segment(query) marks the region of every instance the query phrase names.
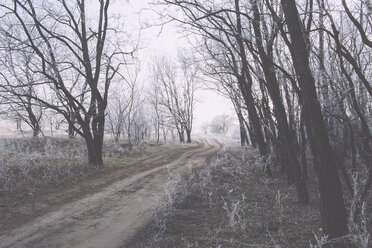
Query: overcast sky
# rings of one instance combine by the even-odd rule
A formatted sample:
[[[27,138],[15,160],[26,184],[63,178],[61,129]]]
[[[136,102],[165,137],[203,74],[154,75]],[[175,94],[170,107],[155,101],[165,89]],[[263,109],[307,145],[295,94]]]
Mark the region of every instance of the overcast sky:
[[[147,66],[150,62],[151,56],[162,55],[175,56],[178,48],[190,48],[190,45],[186,39],[177,27],[177,23],[168,23],[162,27],[154,26],[150,28],[143,29],[141,35],[141,49],[139,52],[139,57],[143,68],[141,72],[144,81],[148,75],[148,71]],[[235,117],[232,104],[229,100],[219,95],[215,91],[201,89],[197,93],[197,99],[198,99],[194,115],[194,125],[195,129],[199,129],[202,124],[207,122],[217,115],[224,114],[229,114]],[[125,20],[128,20],[127,25],[134,30],[139,28],[141,24],[147,23],[148,24],[161,23],[161,22],[154,10],[154,6],[149,5],[150,0],[139,0],[121,1],[117,0],[116,4],[120,4],[115,9],[121,12],[125,16]]]

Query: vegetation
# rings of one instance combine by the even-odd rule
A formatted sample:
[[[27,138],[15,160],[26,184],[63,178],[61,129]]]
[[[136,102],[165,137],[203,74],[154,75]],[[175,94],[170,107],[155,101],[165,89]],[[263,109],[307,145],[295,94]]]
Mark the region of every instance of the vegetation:
[[[267,178],[261,168],[263,163],[271,162],[262,159],[256,150],[234,146],[225,146],[213,159],[204,165],[202,169],[190,171],[182,175],[173,173],[169,175],[169,182],[164,186],[165,198],[155,211],[155,215],[151,222],[135,235],[124,247],[223,247],[313,247],[330,247],[329,245],[349,244],[349,247],[368,247],[369,230],[363,228],[363,222],[350,222],[351,234],[340,239],[329,239],[323,235],[320,225],[320,215],[318,210],[319,198],[315,176],[308,180],[308,186],[311,198],[309,205],[299,204],[296,198],[295,187],[288,187],[285,182],[285,175]],[[366,218],[367,213],[363,212],[363,218]]]
[[[317,176],[320,196],[320,209],[323,231],[330,239],[348,235],[347,216],[340,178],[341,175],[349,191],[354,194],[351,185],[351,177],[354,172],[360,175],[371,168],[371,108],[371,85],[368,79],[371,74],[371,67],[369,61],[371,57],[371,31],[370,8],[362,1],[357,3],[344,0],[339,4],[326,0],[312,1],[258,1],[254,0],[244,1],[178,1],[167,0],[156,2],[165,5],[164,18],[179,22],[185,32],[194,35],[193,44],[212,87],[229,97],[234,105],[241,128],[241,144],[247,143],[258,148],[262,157],[272,156],[286,175],[288,184],[296,186],[297,201],[309,205],[309,195],[307,184],[307,147],[311,152],[312,162]],[[359,198],[358,209],[352,214],[357,216],[361,214],[361,208],[368,200],[372,178],[372,173],[368,173],[363,189],[363,196]],[[268,176],[272,175],[272,168],[268,164],[264,168]]]
[[[53,138],[34,139],[24,138],[16,139],[2,139],[0,145],[0,197],[4,196],[8,197],[12,195],[34,193],[46,186],[54,187],[69,182],[77,182],[91,174],[97,172],[102,173],[102,169],[93,168],[87,163],[86,152],[86,147],[83,139]],[[130,146],[126,143],[121,142],[119,143],[108,140],[104,143],[103,154],[103,158],[106,164],[104,170],[111,170],[117,168],[124,168],[164,149],[161,145],[145,142],[143,142],[135,147]]]
[[[254,173],[250,163],[234,161],[235,157],[225,153],[206,169],[215,169],[222,178],[226,170],[232,170],[230,177],[238,173],[236,181],[242,188],[237,199],[227,202],[230,192],[220,191],[214,204],[227,213],[228,225],[233,231],[228,239],[215,233],[219,240],[235,241],[235,233],[248,232],[244,223],[250,202],[239,198],[252,183],[266,185],[267,181],[284,177],[289,189],[296,188],[288,197],[295,195],[301,210],[306,209],[317,196],[313,189],[315,183],[319,194],[319,211],[322,234],[317,235],[314,246],[336,241],[333,247],[341,247],[353,237],[362,237],[351,242],[364,247],[368,247],[367,205],[371,198],[372,176],[372,63],[372,1],[286,0],[215,0],[153,0],[151,5],[162,25],[176,22],[182,34],[188,38],[190,49],[179,49],[176,56],[148,56],[152,61],[147,69],[139,58],[141,28],[127,32],[125,19],[110,0],[90,1],[86,0],[60,1],[3,0],[0,5],[0,115],[17,123],[17,129],[22,130],[22,122],[31,127],[33,140],[3,141],[0,162],[0,190],[12,192],[78,175],[86,171],[104,167],[105,157],[104,136],[111,135],[117,145],[126,140],[128,151],[145,140],[191,142],[196,104],[196,92],[199,87],[215,90],[231,100],[239,126],[241,145],[258,149],[260,158],[254,154],[254,159],[261,162],[263,173]],[[213,133],[226,133],[230,119],[221,113],[208,125]],[[50,135],[55,130],[65,130],[71,140],[45,138],[45,123],[50,126]],[[279,243],[282,247],[293,243],[282,237],[281,220],[279,220],[278,236],[270,234],[269,245]],[[202,192],[210,188],[224,187],[224,182],[217,180],[216,185],[201,185],[207,177],[196,179],[196,192]],[[181,191],[179,198],[186,200],[192,189],[175,187],[174,192]],[[282,217],[282,192],[288,192],[282,189],[277,194],[278,216]],[[173,209],[174,202],[171,194],[162,209]],[[77,135],[85,141],[83,145],[79,139],[73,140]],[[248,240],[241,238],[239,242],[249,244]],[[298,220],[290,222],[295,226]],[[221,157],[227,161],[217,161]]]

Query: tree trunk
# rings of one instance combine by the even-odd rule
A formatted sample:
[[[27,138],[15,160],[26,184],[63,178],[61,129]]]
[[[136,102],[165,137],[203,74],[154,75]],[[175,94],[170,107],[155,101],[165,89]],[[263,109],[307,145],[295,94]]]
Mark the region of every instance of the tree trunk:
[[[83,130],[88,150],[88,160],[90,165],[96,167],[102,167],[103,165],[102,151],[103,147],[104,130],[105,120],[105,112],[106,104],[100,100],[96,100],[97,106],[93,111],[91,125],[91,129],[88,124],[84,123],[84,127]]]
[[[27,113],[29,122],[28,123],[31,127],[33,131],[33,138],[37,138],[41,131],[39,121],[40,119],[37,118],[34,113],[32,109],[32,107],[31,100],[29,100],[28,106],[26,108]]]
[[[248,139],[247,132],[245,128],[244,120],[243,116],[240,111],[240,113],[237,113],[238,119],[239,120],[240,134],[241,146],[248,145]]]
[[[187,129],[186,128],[187,142],[187,143],[191,143],[191,130]]]
[[[244,45],[242,38],[242,31],[241,18],[240,13],[239,0],[235,0],[235,7],[237,22],[237,33],[236,37],[239,48],[241,60],[242,60],[242,67],[241,74],[238,78],[238,83],[244,100],[248,110],[249,118],[251,119],[253,126],[253,132],[254,138],[259,148],[261,156],[266,156],[268,152],[267,146],[265,142],[256,108],[255,107],[255,102],[253,97],[251,88],[253,83],[252,77],[249,71],[247,58]]]
[[[69,123],[68,126],[68,132],[69,138],[75,138],[76,134],[75,130],[74,129],[74,125],[71,123]]]
[[[266,81],[266,85],[273,104],[273,111],[277,122],[279,145],[283,159],[287,166],[286,166],[288,181],[291,182],[293,177],[296,187],[298,200],[304,204],[308,204],[308,193],[305,179],[302,175],[299,161],[297,159],[296,153],[294,148],[294,144],[291,138],[291,132],[287,121],[287,117],[284,106],[283,101],[281,97],[279,85],[275,72],[276,71],[272,59],[272,49],[269,44],[267,47],[268,52],[264,49],[260,25],[260,15],[257,4],[254,0],[252,5],[254,14],[253,27],[260,58],[261,59],[262,67]]]
[[[337,171],[337,161],[329,142],[329,138],[320,107],[315,88],[315,81],[312,74],[309,63],[309,56],[305,39],[295,0],[281,0],[286,21],[291,39],[291,46],[290,50],[303,99],[303,108],[307,134],[310,142],[313,158],[313,163],[319,182],[320,204],[320,210],[322,222],[322,227],[325,234],[329,235],[329,238],[333,238],[343,236],[348,233],[347,220],[347,216],[341,189],[340,180]]]
[[[95,167],[99,167],[103,166],[102,152],[103,140],[103,135],[99,135],[94,131],[99,131],[97,130],[91,130],[89,126],[89,124],[85,123],[82,124],[83,137],[85,140],[87,147],[88,157],[88,161],[89,165]]]
[[[179,141],[182,143],[184,143],[185,139],[184,138],[184,130],[178,130],[179,137]]]
[[[157,143],[161,142],[160,141],[160,125],[158,121],[157,125],[156,130]]]
[[[244,120],[244,122],[248,132],[247,134],[249,134],[249,140],[252,147],[255,148],[257,147],[257,143],[256,143],[254,135],[252,130],[251,125],[249,125],[247,121]]]
[[[19,118],[20,119],[16,119],[16,129],[18,130],[22,130],[21,123],[21,119]]]
[[[303,176],[305,179],[308,178],[307,165],[306,149],[307,145],[306,137],[305,132],[305,125],[304,121],[303,112],[301,112],[300,123],[300,138],[301,142],[300,149],[300,157],[302,166],[302,170]]]
[[[40,128],[39,123],[35,123],[35,125],[33,129],[33,138],[37,138],[39,134],[41,129]]]
[[[166,144],[167,138],[166,135],[167,137],[167,132],[165,130],[164,126],[162,126],[163,139]],[[173,131],[172,133],[172,138],[173,136]]]
[[[102,143],[101,145],[97,139],[97,141],[93,140],[91,137],[85,139],[87,147],[88,153],[88,161],[89,165],[95,167],[99,167],[103,166],[102,151]]]

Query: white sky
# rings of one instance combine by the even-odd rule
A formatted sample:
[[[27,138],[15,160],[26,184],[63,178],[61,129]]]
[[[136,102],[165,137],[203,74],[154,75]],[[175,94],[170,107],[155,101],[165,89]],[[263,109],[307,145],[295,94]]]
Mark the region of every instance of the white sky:
[[[150,62],[150,57],[157,55],[162,55],[175,56],[178,48],[188,48],[190,45],[185,37],[181,34],[177,28],[177,23],[169,23],[164,25],[162,31],[160,26],[154,26],[143,30],[141,36],[141,45],[142,49],[139,52],[139,57],[143,70],[141,71],[143,80],[146,80],[147,71],[147,66]],[[201,89],[197,93],[197,102],[194,115],[194,131],[198,131],[201,125],[211,120],[214,116],[224,114],[229,114],[235,117],[232,104],[229,100],[219,95],[215,91]],[[152,0],[131,0],[127,1],[117,0],[118,7],[116,8],[120,13],[124,15],[128,25],[138,30],[140,23],[148,23],[152,24],[160,22],[158,15],[154,11],[154,6],[147,4]]]

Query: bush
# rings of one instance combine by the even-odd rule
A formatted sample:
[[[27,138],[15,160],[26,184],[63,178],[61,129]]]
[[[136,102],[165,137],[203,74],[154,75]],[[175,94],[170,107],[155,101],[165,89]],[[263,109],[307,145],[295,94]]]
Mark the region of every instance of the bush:
[[[59,183],[64,181],[65,179],[78,176],[84,173],[89,169],[85,157],[86,152],[85,143],[79,139],[46,138],[38,139],[24,139],[2,139],[0,142],[0,192],[5,193],[15,193],[23,191],[30,191],[35,187],[51,183]]]

